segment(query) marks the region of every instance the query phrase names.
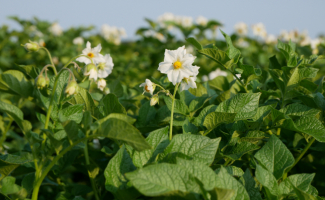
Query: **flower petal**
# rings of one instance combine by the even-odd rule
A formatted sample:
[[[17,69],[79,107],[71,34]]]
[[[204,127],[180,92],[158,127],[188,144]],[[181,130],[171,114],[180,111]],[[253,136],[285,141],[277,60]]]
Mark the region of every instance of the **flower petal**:
[[[165,75],[168,71],[173,70],[173,66],[172,63],[168,62],[163,62],[159,63],[159,65],[158,69],[161,73],[165,73]]]

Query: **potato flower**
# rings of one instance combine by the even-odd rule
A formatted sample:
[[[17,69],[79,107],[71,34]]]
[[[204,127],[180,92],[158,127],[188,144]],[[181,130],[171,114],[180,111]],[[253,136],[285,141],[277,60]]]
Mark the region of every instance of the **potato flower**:
[[[88,41],[86,45],[86,48],[82,51],[82,55],[85,55],[91,58],[95,64],[97,64],[103,60],[103,55],[100,54],[101,48],[102,50],[101,44],[100,44],[93,48],[91,48],[91,43]],[[91,60],[89,58],[82,56],[76,59],[76,60],[83,63],[87,64],[91,63]]]
[[[188,78],[191,76],[197,76],[199,67],[195,66],[192,65],[196,57],[190,54],[187,54],[186,51],[185,46],[181,46],[183,47],[180,47],[176,50],[167,50],[166,48],[165,53],[164,62],[160,62],[159,65],[158,69],[161,73],[166,74],[170,82],[171,82],[175,85],[177,84],[175,83],[180,83],[184,78]]]
[[[156,87],[156,84],[152,83],[149,79],[146,79],[144,83],[140,84],[139,88],[140,87],[144,87],[144,91],[143,93],[147,92],[151,94],[152,96],[153,94],[153,93]]]
[[[61,26],[57,23],[53,23],[49,28],[49,30],[52,34],[56,36],[60,36],[61,35],[63,31]]]
[[[111,56],[109,55],[111,54],[106,54],[105,57],[104,55],[102,60],[98,65],[98,77],[101,78],[106,78],[110,73],[111,75],[112,71],[114,64]]]
[[[97,67],[93,64],[91,63],[86,66],[85,67],[84,74],[85,76],[89,76],[89,79],[94,79],[92,80],[97,81],[98,76],[98,72]]]
[[[204,26],[206,26],[208,22],[208,19],[202,16],[198,16],[196,19],[196,23],[199,25]]]
[[[106,83],[105,79],[101,78],[100,78],[97,83],[97,86],[102,92],[106,86]]]
[[[190,88],[197,88],[196,82],[195,82],[197,78],[196,76],[194,77],[184,78],[181,83],[180,87],[180,91],[187,90]]]
[[[81,37],[77,37],[73,39],[73,44],[78,45],[82,45],[84,42],[83,38]]]
[[[253,34],[256,36],[261,36],[259,37],[265,38],[267,34],[265,27],[263,23],[259,23],[252,25]]]
[[[242,22],[238,22],[240,23],[235,24],[234,28],[237,34],[241,36],[247,35],[248,31],[248,27],[247,27],[246,23]]]

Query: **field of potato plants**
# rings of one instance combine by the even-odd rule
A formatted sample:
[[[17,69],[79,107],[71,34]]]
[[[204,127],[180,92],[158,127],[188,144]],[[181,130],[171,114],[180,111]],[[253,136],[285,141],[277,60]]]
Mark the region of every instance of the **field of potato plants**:
[[[187,199],[192,200],[321,200],[325,194],[325,94],[325,37],[312,38],[304,31],[288,30],[275,35],[269,34],[262,23],[248,25],[242,22],[235,25],[232,32],[223,32],[223,24],[216,20],[209,20],[201,16],[196,19],[165,13],[157,19],[145,19],[147,25],[138,29],[134,38],[129,40],[123,28],[104,25],[98,30],[93,27],[72,27],[64,31],[57,22],[47,22],[36,18],[28,20],[11,17],[20,26],[20,30],[14,30],[5,25],[0,25],[0,200],[151,200]]]

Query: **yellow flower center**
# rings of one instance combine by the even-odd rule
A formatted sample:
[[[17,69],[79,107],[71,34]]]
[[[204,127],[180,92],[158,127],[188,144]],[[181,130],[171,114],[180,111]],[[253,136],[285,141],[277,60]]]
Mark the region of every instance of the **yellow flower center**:
[[[177,61],[176,62],[175,61],[173,65],[175,69],[179,69],[182,65],[181,62]]]
[[[146,84],[145,89],[148,93],[149,92],[151,91],[149,90],[147,85]]]
[[[91,52],[87,54],[90,58],[93,58],[95,55]]]

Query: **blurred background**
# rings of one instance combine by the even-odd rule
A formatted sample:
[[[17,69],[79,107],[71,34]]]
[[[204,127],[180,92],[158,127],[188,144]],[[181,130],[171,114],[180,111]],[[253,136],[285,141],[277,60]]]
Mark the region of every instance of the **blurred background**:
[[[224,31],[228,33],[233,31],[233,26],[238,22],[244,22],[250,25],[261,22],[265,24],[267,32],[275,35],[279,34],[283,30],[289,30],[296,29],[300,31],[307,30],[311,37],[315,37],[324,32],[325,27],[322,22],[325,17],[324,6],[325,8],[325,1],[317,0],[312,1],[292,0],[282,1],[278,0],[268,1],[246,0],[245,1],[233,0],[222,1],[216,0],[196,1],[178,0],[150,1],[140,0],[134,1],[128,0],[110,1],[96,0],[88,1],[84,0],[62,1],[49,1],[37,0],[31,1],[12,0],[8,1],[2,1],[0,9],[0,25],[7,24],[12,28],[20,28],[20,26],[12,21],[7,19],[8,16],[18,16],[24,19],[30,19],[35,16],[43,20],[52,21],[56,21],[65,29],[74,26],[87,26],[94,25],[98,30],[103,24],[107,24],[111,26],[124,27],[129,39],[135,37],[136,29],[146,24],[144,18],[156,19],[165,12],[169,12],[181,16],[190,16],[194,20],[199,16],[203,16],[209,19],[213,19],[218,20],[224,24]]]

